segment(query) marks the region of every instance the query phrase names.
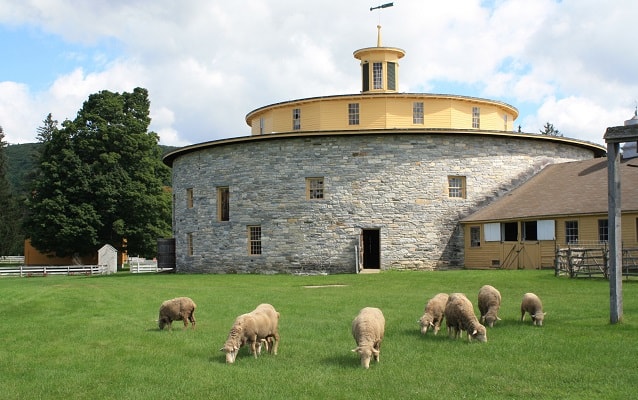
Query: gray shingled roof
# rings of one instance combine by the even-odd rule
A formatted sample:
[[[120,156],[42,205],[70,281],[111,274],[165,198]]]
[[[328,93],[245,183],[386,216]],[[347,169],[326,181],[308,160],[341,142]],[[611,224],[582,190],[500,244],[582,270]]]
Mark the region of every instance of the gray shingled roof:
[[[567,215],[608,213],[607,158],[596,158],[589,160],[563,163],[550,165],[519,187],[460,221],[462,222],[552,217]],[[623,212],[632,211],[638,211],[638,158],[628,159],[621,162],[621,208]]]

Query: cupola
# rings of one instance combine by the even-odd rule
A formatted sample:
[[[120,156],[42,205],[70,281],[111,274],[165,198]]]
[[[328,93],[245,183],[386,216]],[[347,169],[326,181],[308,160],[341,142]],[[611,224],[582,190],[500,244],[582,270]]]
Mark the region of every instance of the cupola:
[[[360,61],[362,81],[362,93],[394,93],[398,91],[399,81],[399,67],[398,60],[405,55],[405,51],[399,48],[387,47],[382,47],[381,30],[381,26],[378,24],[377,46],[355,50],[354,57]]]

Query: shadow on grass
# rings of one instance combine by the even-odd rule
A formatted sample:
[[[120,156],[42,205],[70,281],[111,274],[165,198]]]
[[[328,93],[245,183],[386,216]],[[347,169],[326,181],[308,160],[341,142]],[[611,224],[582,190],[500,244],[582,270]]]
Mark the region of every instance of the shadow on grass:
[[[323,358],[321,361],[322,364],[329,366],[334,366],[342,368],[355,368],[360,367],[360,359],[358,355],[354,353],[350,353],[352,354],[335,355]]]

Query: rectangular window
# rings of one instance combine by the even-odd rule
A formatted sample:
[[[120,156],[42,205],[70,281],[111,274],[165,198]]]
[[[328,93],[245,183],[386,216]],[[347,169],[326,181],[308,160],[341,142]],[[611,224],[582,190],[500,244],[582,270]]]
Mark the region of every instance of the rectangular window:
[[[504,131],[507,131],[508,129],[508,115],[506,114],[504,114]]]
[[[306,187],[307,199],[324,199],[324,177],[314,177],[312,178],[306,178]]]
[[[414,102],[413,105],[413,124],[423,124],[424,122],[424,103],[422,102]]]
[[[502,232],[502,237],[504,241],[508,241],[513,242],[518,241],[518,223],[516,222],[507,222],[509,223],[505,223],[501,224]]]
[[[501,232],[500,223],[487,223],[489,224],[484,224],[484,228],[485,240],[487,242],[501,241]]]
[[[187,233],[187,255],[189,256],[193,256],[194,252],[193,249],[193,233]]]
[[[264,117],[260,117],[259,122],[259,134],[262,135],[264,134],[265,126],[265,121]]]
[[[359,103],[349,103],[348,106],[348,117],[349,125],[359,125]]]
[[[566,221],[565,224],[565,239],[567,244],[574,244],[578,243],[579,238],[578,235],[578,221]]]
[[[472,127],[477,129],[480,128],[480,108],[478,107],[473,107],[472,110]]]
[[[396,64],[392,62],[387,62],[387,84],[388,90],[396,90]]]
[[[538,240],[555,240],[555,220],[538,220],[537,223],[537,228]]]
[[[295,130],[300,130],[301,128],[301,110],[298,108],[296,108],[292,110],[292,115],[293,125],[292,129]]]
[[[380,62],[374,62],[373,65],[373,89],[383,89],[383,64]]]
[[[258,255],[262,254],[261,226],[248,226],[249,246],[249,255]]]
[[[606,219],[602,219],[598,220],[598,238],[599,242],[608,242],[608,237],[609,239],[608,233],[609,229],[608,228],[608,220]]]
[[[450,198],[466,198],[466,186],[465,184],[466,180],[464,176],[448,176],[448,194]]]
[[[470,227],[470,239],[471,247],[480,247],[480,226],[474,226]]]
[[[362,91],[364,92],[368,92],[369,90],[369,71],[370,67],[369,63],[365,62],[362,66]]]
[[[526,221],[522,223],[523,232],[523,241],[534,241],[538,240],[538,238],[537,221]]]
[[[186,189],[186,198],[187,208],[193,208],[194,204],[194,197],[193,188],[190,188]]]
[[[229,187],[217,187],[217,213],[218,221],[229,221]]]

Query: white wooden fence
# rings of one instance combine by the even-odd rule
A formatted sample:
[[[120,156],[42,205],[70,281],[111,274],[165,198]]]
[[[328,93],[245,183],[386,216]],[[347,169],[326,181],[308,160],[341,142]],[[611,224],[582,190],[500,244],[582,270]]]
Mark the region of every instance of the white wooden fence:
[[[0,267],[0,276],[18,276],[22,277],[56,275],[103,275],[108,274],[108,265],[80,265],[58,266],[29,266],[21,265],[16,267]]]
[[[144,258],[138,257],[129,257],[128,264],[129,262],[129,268],[131,273],[154,273],[172,270],[172,268],[159,268],[157,260],[148,260]]]
[[[24,264],[24,256],[0,256],[0,264]]]

